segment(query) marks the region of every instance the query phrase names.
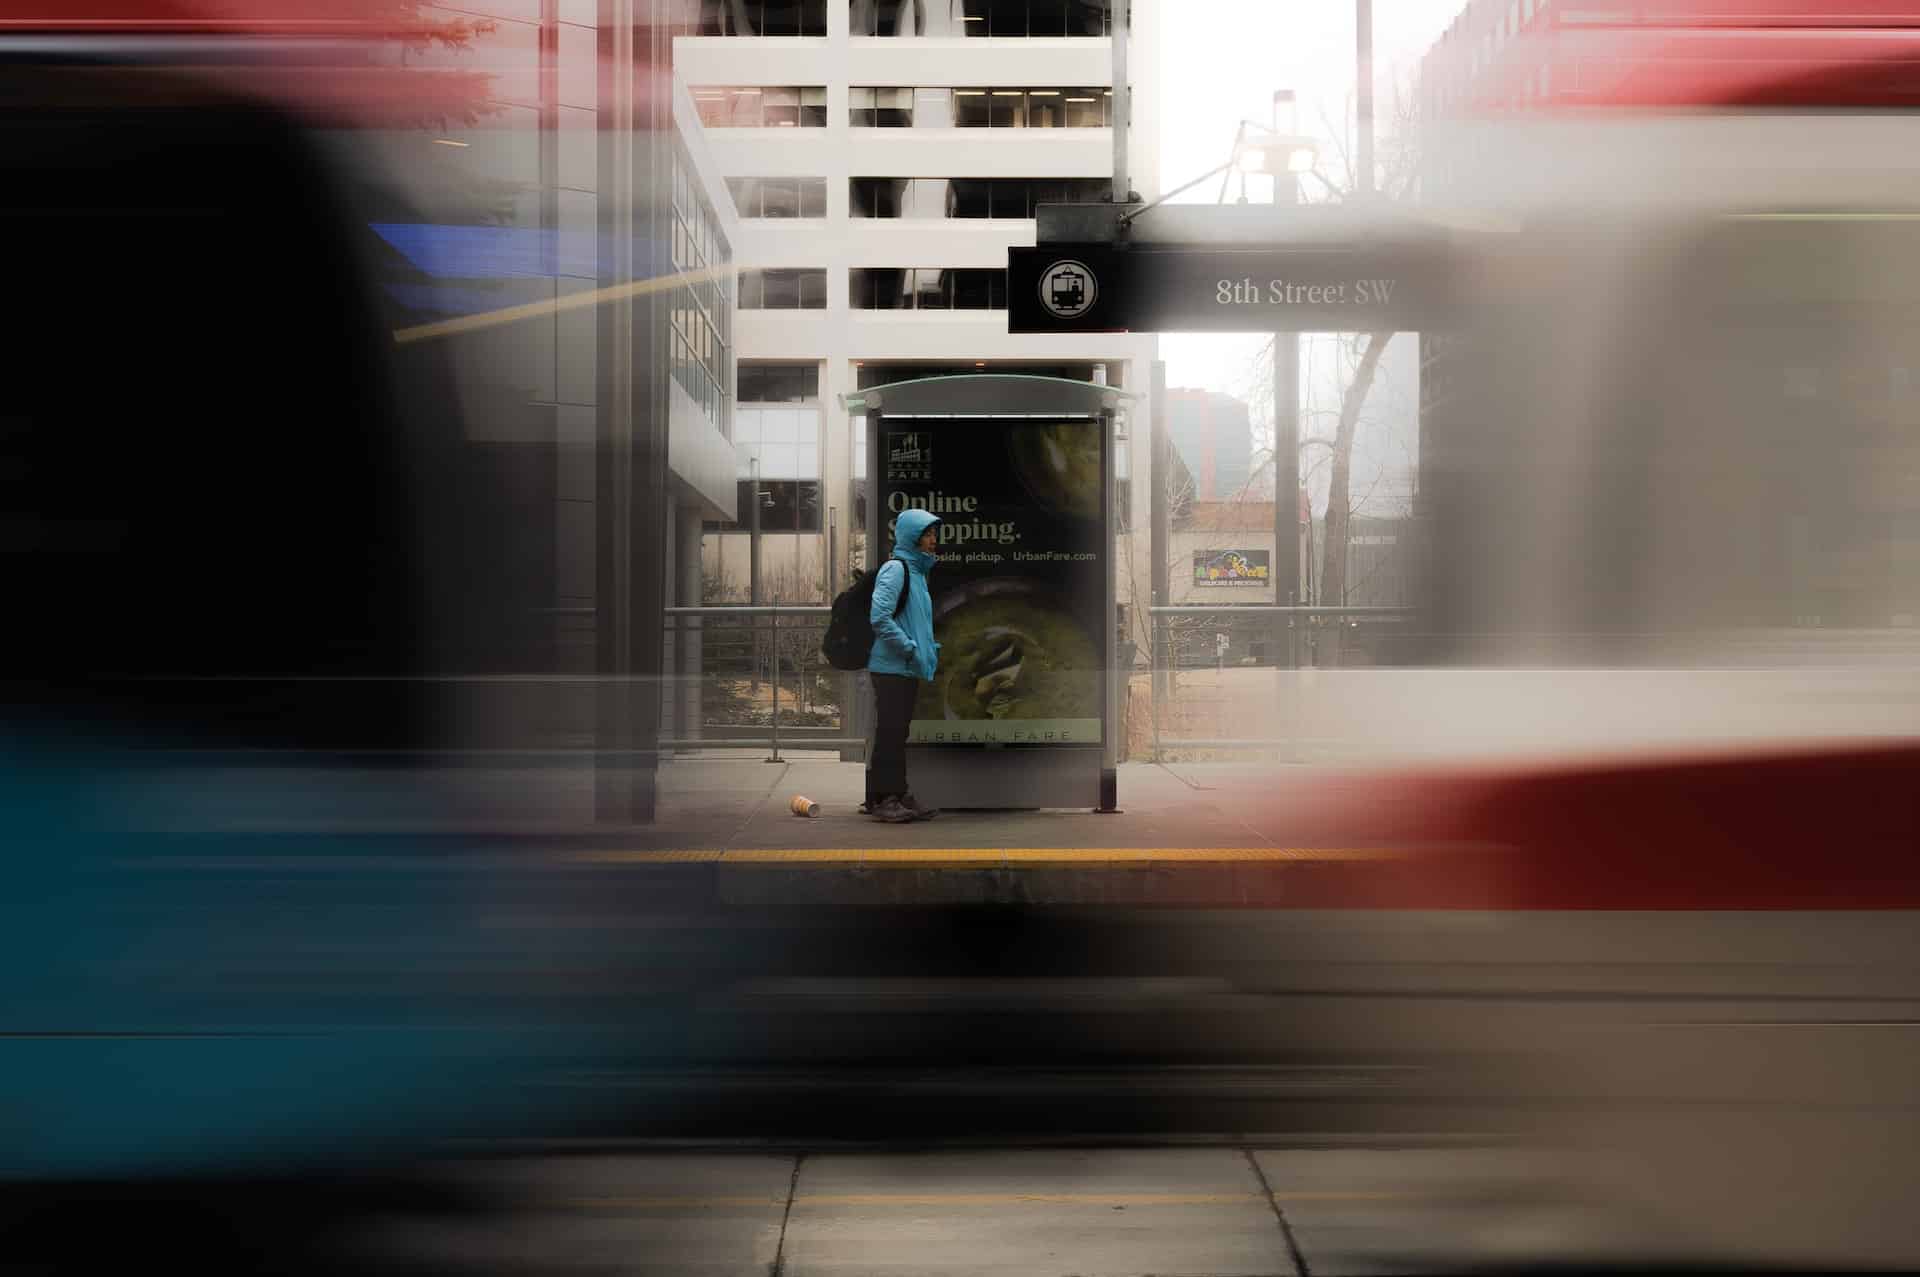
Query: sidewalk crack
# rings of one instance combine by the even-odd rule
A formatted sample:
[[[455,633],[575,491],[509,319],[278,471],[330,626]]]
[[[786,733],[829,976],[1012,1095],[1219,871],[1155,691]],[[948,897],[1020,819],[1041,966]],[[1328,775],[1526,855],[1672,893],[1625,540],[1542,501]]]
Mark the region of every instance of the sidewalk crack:
[[[753,805],[746,818],[734,831],[727,844],[726,850],[734,849],[747,832],[757,816],[763,812],[775,793],[781,789],[792,765],[789,761],[783,760],[780,765],[782,770],[775,775],[758,802]]]
[[[1232,818],[1241,828],[1247,831],[1251,838],[1270,847],[1281,845],[1273,837],[1262,831],[1244,819],[1236,815]]]
[[[1201,792],[1212,792],[1212,787],[1200,784],[1174,770],[1165,762],[1156,760],[1153,764],[1189,788]]]
[[[1289,1255],[1298,1277],[1311,1277],[1311,1271],[1273,1190],[1251,1149],[1242,1146],[1241,1151],[1269,1204],[1287,1247]]]
[[[789,1184],[789,1188],[781,1223],[780,1233],[776,1248],[776,1254],[769,1268],[769,1277],[783,1277],[785,1260],[784,1251],[788,1228],[797,1192],[797,1186],[806,1154],[802,1152],[795,1156]]]

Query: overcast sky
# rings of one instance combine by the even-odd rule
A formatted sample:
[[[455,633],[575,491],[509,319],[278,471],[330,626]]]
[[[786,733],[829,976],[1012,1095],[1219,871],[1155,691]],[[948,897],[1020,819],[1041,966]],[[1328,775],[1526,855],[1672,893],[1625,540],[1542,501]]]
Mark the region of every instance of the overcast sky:
[[[1159,0],[1161,93],[1157,126],[1162,190],[1171,189],[1227,159],[1239,120],[1268,121],[1273,91],[1289,87],[1296,93],[1300,131],[1321,134],[1341,126],[1356,84],[1354,7],[1350,0]],[[1373,0],[1377,118],[1389,116],[1393,83],[1411,84],[1414,67],[1467,0]],[[1264,338],[1212,335],[1168,335],[1161,338],[1161,357],[1168,363],[1168,385],[1205,387],[1245,397],[1252,358]],[[1178,198],[1180,202],[1214,202],[1220,189],[1216,179]],[[1264,202],[1271,194],[1251,179],[1248,199]]]

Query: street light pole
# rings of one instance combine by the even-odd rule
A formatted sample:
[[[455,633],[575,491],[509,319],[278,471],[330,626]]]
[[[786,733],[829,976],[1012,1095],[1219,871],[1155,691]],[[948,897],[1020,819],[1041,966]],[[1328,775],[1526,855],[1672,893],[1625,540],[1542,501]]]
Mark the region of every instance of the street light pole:
[[[1364,198],[1372,193],[1374,180],[1374,94],[1372,18],[1372,0],[1356,0],[1357,144],[1357,168],[1354,185],[1357,194]]]
[[[758,607],[762,602],[761,517],[762,496],[759,475],[759,457],[751,457],[749,462],[750,472],[749,495],[749,603]]]
[[[1275,545],[1273,575],[1276,604],[1289,605],[1301,603],[1298,505],[1299,471],[1299,363],[1298,334],[1291,332],[1275,332],[1273,346],[1273,388],[1274,398],[1273,437]],[[1292,635],[1293,618],[1283,615],[1276,617],[1276,667],[1290,668],[1298,658]],[[1273,201],[1275,205],[1297,205],[1299,196],[1298,178],[1290,167],[1283,166],[1273,174]],[[1281,113],[1283,105],[1291,115],[1294,101],[1292,90],[1275,91],[1272,102],[1272,126],[1277,133],[1282,128]]]

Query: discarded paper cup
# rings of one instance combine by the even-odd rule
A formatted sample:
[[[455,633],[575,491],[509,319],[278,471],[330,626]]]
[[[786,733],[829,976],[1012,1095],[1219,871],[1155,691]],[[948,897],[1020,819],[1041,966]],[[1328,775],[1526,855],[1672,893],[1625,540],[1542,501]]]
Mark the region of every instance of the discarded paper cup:
[[[816,817],[820,810],[820,804],[802,795],[796,795],[791,800],[790,807],[793,814],[797,816],[808,817]]]

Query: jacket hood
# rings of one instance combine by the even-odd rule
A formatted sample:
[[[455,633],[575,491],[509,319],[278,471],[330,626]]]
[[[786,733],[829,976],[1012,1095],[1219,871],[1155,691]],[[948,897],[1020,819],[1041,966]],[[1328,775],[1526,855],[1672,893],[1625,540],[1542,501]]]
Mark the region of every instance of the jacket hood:
[[[942,520],[926,510],[910,509],[899,514],[896,524],[895,549],[899,554],[919,556],[914,560],[924,568],[927,564],[917,547],[917,543],[928,527],[937,526]]]

